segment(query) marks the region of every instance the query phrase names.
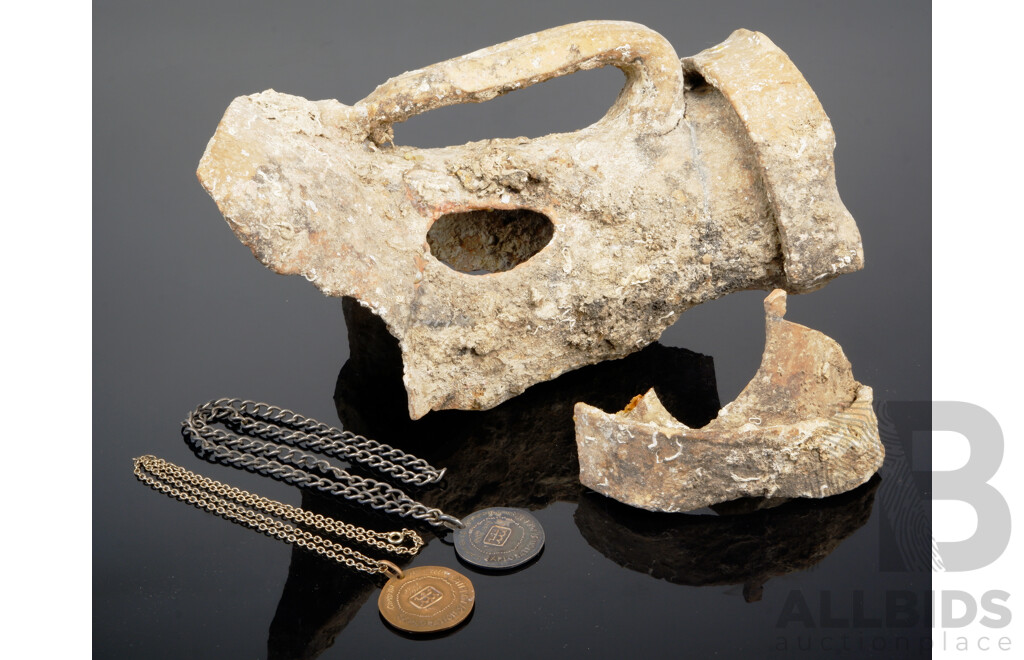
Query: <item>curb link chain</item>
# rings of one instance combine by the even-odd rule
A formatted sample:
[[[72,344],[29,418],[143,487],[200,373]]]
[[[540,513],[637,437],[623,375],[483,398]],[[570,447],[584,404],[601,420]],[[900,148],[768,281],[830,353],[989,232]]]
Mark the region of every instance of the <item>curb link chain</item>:
[[[338,429],[283,408],[253,401],[225,398],[209,402],[195,409],[182,424],[182,434],[194,453],[205,460],[235,467],[274,478],[289,484],[311,488],[389,513],[455,529],[463,526],[458,519],[414,500],[401,490],[384,482],[351,474],[304,450],[361,463],[402,481],[416,485],[435,483],[443,477],[445,470],[437,470],[424,460],[380,442]],[[213,424],[221,424],[230,430],[214,428]]]
[[[407,529],[391,532],[377,532],[253,494],[189,471],[151,454],[134,459],[134,473],[139,480],[154,489],[176,499],[286,542],[307,549],[352,568],[368,573],[401,577],[401,571],[392,562],[374,559],[360,552],[288,523],[283,519],[311,527],[326,533],[350,539],[396,555],[416,555],[425,543],[414,530]]]

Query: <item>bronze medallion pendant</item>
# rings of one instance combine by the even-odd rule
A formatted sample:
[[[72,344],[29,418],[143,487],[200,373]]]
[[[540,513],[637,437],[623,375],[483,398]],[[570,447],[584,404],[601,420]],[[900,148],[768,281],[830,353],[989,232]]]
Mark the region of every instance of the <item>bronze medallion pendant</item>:
[[[380,613],[389,624],[403,631],[415,633],[431,633],[450,629],[462,623],[472,611],[475,601],[475,591],[469,579],[454,570],[437,566],[422,566],[403,570],[400,576],[390,578],[379,595],[378,604]]]

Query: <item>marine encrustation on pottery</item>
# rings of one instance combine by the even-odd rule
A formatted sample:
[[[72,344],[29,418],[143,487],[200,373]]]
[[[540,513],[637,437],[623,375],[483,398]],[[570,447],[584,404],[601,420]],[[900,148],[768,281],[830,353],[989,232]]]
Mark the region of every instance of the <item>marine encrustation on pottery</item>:
[[[312,101],[270,90],[233,100],[199,164],[198,176],[241,241],[267,266],[282,274],[301,274],[328,296],[351,296],[382,318],[401,346],[410,417],[419,418],[434,409],[488,410],[533,385],[582,366],[627,355],[651,343],[688,308],[737,290],[781,288],[794,293],[815,290],[837,276],[863,267],[860,233],[836,191],[832,153],[835,142],[831,124],[809,85],[784,52],[762,34],[739,29],[723,43],[681,61],[665,38],[640,24],[592,20],[554,28],[397,76],[351,107],[335,100]],[[579,131],[536,138],[494,139],[437,149],[420,149],[394,144],[393,125],[421,112],[457,103],[478,102],[555,77],[607,65],[621,68],[627,80],[617,99],[601,120]]]
[[[821,498],[851,490],[867,481],[881,467],[885,453],[872,404],[873,389],[854,380],[850,364],[838,343],[818,331],[785,320],[786,292],[777,289],[765,299],[766,339],[761,365],[752,379],[735,400],[722,408],[715,420],[695,429],[673,418],[652,390],[637,396],[622,412],[608,413],[582,402],[576,405],[574,413],[581,482],[597,492],[629,505],[655,511],[684,512],[740,498],[757,497],[773,500],[792,498]]]

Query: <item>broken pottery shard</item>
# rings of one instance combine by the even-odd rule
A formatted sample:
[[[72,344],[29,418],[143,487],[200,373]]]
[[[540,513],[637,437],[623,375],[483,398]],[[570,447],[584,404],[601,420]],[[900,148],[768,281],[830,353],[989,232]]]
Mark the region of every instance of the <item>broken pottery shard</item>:
[[[779,498],[819,498],[845,492],[867,481],[880,468],[885,454],[872,405],[872,389],[855,381],[848,361],[838,343],[821,333],[785,320],[786,292],[776,289],[766,299],[766,345],[759,370],[737,399],[723,408],[716,419],[701,428],[691,428],[673,418],[662,405],[653,389],[638,397],[622,412],[611,414],[582,402],[574,407],[581,482],[593,490],[627,504],[655,511],[688,511],[744,497]]]
[[[198,175],[241,241],[266,265],[279,273],[303,275],[328,296],[351,296],[381,317],[400,344],[411,418],[442,409],[486,409],[571,369],[629,354],[654,341],[685,309],[737,290],[782,288],[802,293],[863,265],[860,237],[835,188],[832,128],[813,92],[787,56],[762,34],[741,30],[716,47],[681,62],[665,38],[638,24],[595,20],[551,29],[392,78],[352,107],[333,100],[314,101],[270,91],[233,100],[201,160]],[[627,83],[603,119],[575,133],[484,141],[436,149],[395,146],[392,125],[432,108],[487,99],[555,77],[608,64],[622,69]]]

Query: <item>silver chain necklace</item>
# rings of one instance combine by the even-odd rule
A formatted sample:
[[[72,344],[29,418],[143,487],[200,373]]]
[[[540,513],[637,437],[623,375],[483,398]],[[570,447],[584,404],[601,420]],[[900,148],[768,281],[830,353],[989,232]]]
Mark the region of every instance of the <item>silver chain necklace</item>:
[[[286,483],[314,489],[402,517],[408,517],[454,530],[454,544],[457,554],[466,562],[486,569],[509,569],[530,561],[542,551],[545,539],[541,524],[528,512],[518,509],[494,507],[477,511],[461,520],[418,502],[401,490],[384,482],[355,475],[331,464],[317,455],[334,457],[366,465],[405,483],[423,485],[435,483],[443,477],[445,470],[438,470],[422,459],[374,440],[332,427],[289,410],[267,404],[237,399],[219,399],[200,406],[182,423],[182,434],[196,455],[201,458],[272,477]]]
[[[400,489],[378,480],[354,475],[315,455],[330,456],[366,465],[405,483],[420,485],[436,483],[443,477],[445,470],[438,470],[422,459],[374,440],[332,427],[289,410],[268,404],[238,399],[217,399],[196,408],[182,424],[182,435],[198,457],[267,476],[294,485],[311,488],[402,517],[408,517],[455,530],[465,527],[459,519],[417,502]],[[215,428],[216,423],[226,428]]]

